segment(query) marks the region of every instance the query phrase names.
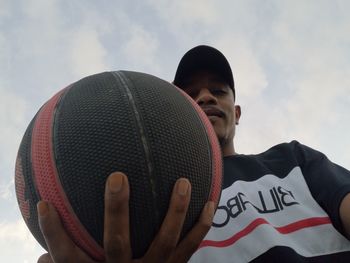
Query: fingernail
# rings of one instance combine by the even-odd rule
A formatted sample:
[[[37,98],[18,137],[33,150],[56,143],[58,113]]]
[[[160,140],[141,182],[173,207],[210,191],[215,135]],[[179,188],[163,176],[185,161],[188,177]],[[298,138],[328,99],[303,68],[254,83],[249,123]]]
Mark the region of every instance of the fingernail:
[[[178,182],[177,189],[177,193],[182,196],[186,195],[189,187],[189,184],[187,180],[185,179],[180,179]]]
[[[215,211],[214,202],[212,201],[210,201],[206,203],[206,207],[205,208],[209,216],[210,215],[212,219],[214,216]]]
[[[48,204],[47,203],[43,201],[39,201],[37,204],[37,209],[40,217],[42,217],[46,216],[49,210]]]
[[[117,193],[121,190],[123,183],[123,176],[120,174],[112,174],[109,179],[108,183],[109,189],[112,193]]]

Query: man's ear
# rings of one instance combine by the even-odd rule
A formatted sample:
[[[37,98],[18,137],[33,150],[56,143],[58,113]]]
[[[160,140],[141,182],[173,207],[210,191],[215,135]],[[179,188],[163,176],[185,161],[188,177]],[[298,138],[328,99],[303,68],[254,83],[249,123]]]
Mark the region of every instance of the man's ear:
[[[239,123],[239,122],[241,115],[241,107],[239,105],[235,105],[235,124],[238,125]]]

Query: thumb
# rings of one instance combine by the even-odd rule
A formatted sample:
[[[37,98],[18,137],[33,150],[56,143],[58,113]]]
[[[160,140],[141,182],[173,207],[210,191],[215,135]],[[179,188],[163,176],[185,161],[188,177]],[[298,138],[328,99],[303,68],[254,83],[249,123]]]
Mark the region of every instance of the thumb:
[[[51,260],[51,256],[47,253],[42,255],[41,255],[38,260],[37,263],[54,263],[52,259]]]

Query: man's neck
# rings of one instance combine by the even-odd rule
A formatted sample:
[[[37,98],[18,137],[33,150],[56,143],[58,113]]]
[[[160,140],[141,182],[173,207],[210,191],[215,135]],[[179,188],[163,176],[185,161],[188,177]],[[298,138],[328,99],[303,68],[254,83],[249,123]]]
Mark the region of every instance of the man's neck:
[[[223,157],[235,155],[236,153],[234,147],[233,141],[229,143],[222,146],[221,145],[222,153]]]

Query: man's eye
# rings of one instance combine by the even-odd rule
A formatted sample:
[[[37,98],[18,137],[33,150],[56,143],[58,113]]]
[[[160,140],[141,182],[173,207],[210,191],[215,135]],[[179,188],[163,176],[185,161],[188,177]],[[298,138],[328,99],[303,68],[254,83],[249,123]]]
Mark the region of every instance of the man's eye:
[[[197,95],[197,93],[195,92],[187,92],[187,93],[193,100]]]
[[[212,92],[212,94],[217,95],[225,95],[227,93],[226,90],[222,89],[213,89]]]

